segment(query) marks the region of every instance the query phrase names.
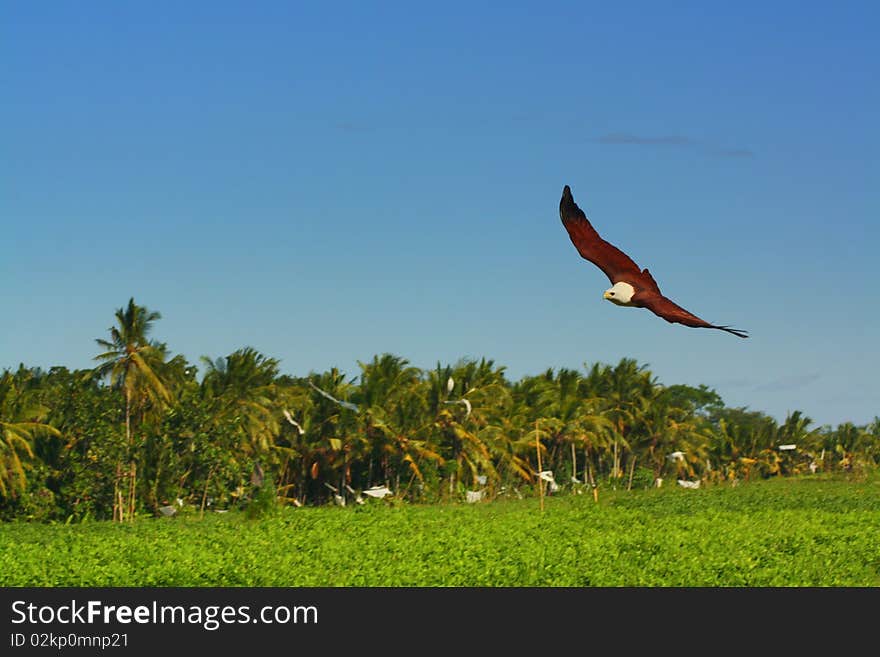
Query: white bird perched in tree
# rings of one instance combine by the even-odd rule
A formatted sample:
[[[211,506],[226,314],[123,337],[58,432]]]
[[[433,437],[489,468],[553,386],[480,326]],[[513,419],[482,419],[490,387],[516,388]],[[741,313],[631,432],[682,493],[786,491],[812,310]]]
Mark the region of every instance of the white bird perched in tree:
[[[327,482],[323,482],[325,486],[334,493],[333,497],[335,502],[340,506],[345,507],[345,498],[341,495],[338,494],[338,489],[332,485]]]
[[[283,409],[283,413],[288,422],[294,426],[298,430],[299,435],[303,435],[305,432],[301,425],[296,421],[292,417],[287,409]]]
[[[393,494],[391,490],[385,486],[374,486],[363,491],[364,494],[371,497],[381,499],[387,496]]]
[[[450,376],[447,381],[447,392],[451,394],[454,388],[454,383],[455,385],[454,379]]]
[[[457,404],[461,403],[466,407],[466,411],[465,420],[471,414],[472,408],[471,402],[467,399],[461,399],[459,400],[446,401],[443,403],[450,404]]]
[[[321,389],[309,380],[309,385],[326,398],[343,407],[356,412],[359,410],[357,405],[353,403],[336,399],[336,398]]]
[[[485,494],[485,490],[480,490],[476,491],[466,491],[466,503],[474,503],[478,502],[482,500]]]
[[[684,456],[685,456],[684,452],[680,451],[674,451],[667,455],[667,459],[672,460],[684,460]]]
[[[549,489],[551,492],[555,492],[559,490],[559,487],[555,479],[551,470],[546,470],[538,473],[540,479],[549,483]]]
[[[348,491],[350,493],[355,496],[355,500],[357,504],[364,504],[364,501],[361,495],[356,491],[349,485],[345,483],[345,487]]]

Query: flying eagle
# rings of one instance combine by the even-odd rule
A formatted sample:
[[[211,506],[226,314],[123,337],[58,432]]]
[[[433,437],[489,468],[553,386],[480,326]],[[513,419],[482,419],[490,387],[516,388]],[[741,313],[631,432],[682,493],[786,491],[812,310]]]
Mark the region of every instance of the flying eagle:
[[[573,199],[570,188],[565,185],[560,205],[560,217],[574,245],[581,256],[601,269],[608,277],[612,285],[603,295],[605,299],[622,306],[646,308],[669,323],[679,323],[690,327],[719,329],[743,338],[748,338],[748,332],[726,326],[713,325],[680,307],[661,293],[659,287],[647,268],[640,270],[632,259],[616,247],[602,239]]]

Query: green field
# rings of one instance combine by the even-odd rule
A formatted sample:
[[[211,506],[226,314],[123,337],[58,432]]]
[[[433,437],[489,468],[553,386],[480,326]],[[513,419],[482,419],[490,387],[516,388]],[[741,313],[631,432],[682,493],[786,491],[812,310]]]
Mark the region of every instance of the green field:
[[[236,513],[140,520],[131,525],[100,522],[75,525],[0,524],[0,585],[9,586],[876,586],[880,585],[880,477],[858,481],[817,477],[779,479],[696,490],[675,488],[635,491],[604,491],[598,505],[589,495],[558,495],[547,499],[543,514],[536,499],[498,501],[473,505],[414,506],[376,503],[356,508],[289,508],[268,519],[252,520]]]

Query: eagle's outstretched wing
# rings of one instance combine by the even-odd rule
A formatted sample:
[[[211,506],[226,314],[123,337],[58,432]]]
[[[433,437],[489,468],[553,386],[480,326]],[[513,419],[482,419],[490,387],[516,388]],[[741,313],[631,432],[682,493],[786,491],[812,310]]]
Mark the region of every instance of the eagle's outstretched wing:
[[[585,214],[573,200],[570,187],[565,185],[560,203],[560,217],[574,245],[581,256],[591,262],[604,272],[612,283],[625,279],[632,283],[642,281],[644,277],[638,266],[629,256],[613,245],[602,239],[590,223]],[[653,278],[649,279],[653,284]]]
[[[663,295],[657,294],[637,294],[633,300],[638,306],[646,308],[658,316],[672,323],[677,323],[696,328],[711,328],[725,331],[742,338],[748,338],[748,332],[726,326],[714,325],[700,318],[681,307]]]

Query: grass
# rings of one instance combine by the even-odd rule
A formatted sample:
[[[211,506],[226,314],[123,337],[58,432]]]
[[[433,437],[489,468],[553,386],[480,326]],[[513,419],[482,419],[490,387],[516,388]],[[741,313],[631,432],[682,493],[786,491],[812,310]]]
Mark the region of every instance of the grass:
[[[597,506],[590,495],[559,495],[547,498],[543,515],[536,499],[499,501],[477,505],[391,506],[379,502],[360,508],[290,508],[268,519],[250,520],[243,514],[211,514],[201,520],[196,517],[145,519],[130,525],[96,522],[79,525],[43,525],[20,523],[0,525],[0,586],[568,586],[849,586],[872,587],[880,585],[880,477],[858,481],[818,477],[782,479],[694,490],[604,491]]]

